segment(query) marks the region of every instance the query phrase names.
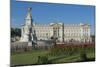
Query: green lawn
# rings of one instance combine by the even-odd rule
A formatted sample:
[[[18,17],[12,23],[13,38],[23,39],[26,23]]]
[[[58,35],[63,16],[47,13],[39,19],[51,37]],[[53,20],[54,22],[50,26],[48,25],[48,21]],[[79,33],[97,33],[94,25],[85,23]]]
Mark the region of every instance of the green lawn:
[[[25,64],[35,64],[37,61],[37,56],[43,56],[47,54],[48,52],[49,51],[39,50],[34,50],[30,52],[24,52],[19,54],[15,54],[15,53],[11,55],[11,64],[14,65],[12,64],[17,65],[19,65],[22,64],[20,65]]]
[[[11,65],[18,65],[31,64],[36,64],[38,60],[38,56],[46,56],[49,58],[47,59],[53,62],[51,63],[61,63],[70,62],[74,62],[81,61],[80,56],[80,55],[81,54],[77,53],[73,55],[67,56],[66,54],[64,55],[59,55],[57,56],[58,55],[54,56],[49,55],[51,56],[48,55],[49,51],[50,50],[35,50],[28,52],[16,53],[12,53],[11,58]],[[95,51],[86,51],[87,58],[91,60],[91,59],[96,60],[94,59],[95,57]]]

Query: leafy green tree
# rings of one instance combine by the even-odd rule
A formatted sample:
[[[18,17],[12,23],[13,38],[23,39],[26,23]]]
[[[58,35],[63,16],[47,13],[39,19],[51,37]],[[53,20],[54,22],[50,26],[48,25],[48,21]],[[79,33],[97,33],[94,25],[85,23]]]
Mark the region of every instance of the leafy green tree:
[[[94,43],[95,39],[95,35],[91,35],[92,40]]]
[[[20,38],[21,34],[21,29],[19,28],[11,28],[11,37],[14,37],[19,36]]]

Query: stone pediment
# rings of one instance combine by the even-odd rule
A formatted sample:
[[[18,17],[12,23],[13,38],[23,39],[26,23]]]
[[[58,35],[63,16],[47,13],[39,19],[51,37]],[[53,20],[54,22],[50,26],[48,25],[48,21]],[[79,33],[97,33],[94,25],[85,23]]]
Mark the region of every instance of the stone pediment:
[[[57,28],[62,26],[64,24],[62,23],[52,23],[50,26]]]

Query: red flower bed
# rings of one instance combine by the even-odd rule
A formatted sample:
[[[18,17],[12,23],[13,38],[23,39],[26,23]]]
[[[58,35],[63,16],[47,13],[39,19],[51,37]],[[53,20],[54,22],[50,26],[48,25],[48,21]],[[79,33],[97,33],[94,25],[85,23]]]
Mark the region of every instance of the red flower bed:
[[[63,55],[61,54],[65,55],[64,54],[68,55],[72,55],[76,53],[83,53],[81,52],[85,50],[86,51],[94,51],[95,49],[95,45],[91,44],[81,44],[79,45],[80,44],[76,45],[71,44],[73,45],[60,44],[56,44],[52,49],[51,47],[50,54],[53,55]]]
[[[85,44],[75,45],[71,44],[73,45],[60,44],[56,44],[55,48],[91,48],[95,46],[94,44]]]

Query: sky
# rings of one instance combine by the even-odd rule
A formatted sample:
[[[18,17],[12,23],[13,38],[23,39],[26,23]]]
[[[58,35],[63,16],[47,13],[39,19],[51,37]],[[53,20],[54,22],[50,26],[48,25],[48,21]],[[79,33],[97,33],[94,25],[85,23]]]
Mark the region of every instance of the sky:
[[[33,23],[36,22],[34,23],[43,24],[48,24],[52,22],[63,22],[65,24],[76,24],[83,23],[87,23],[91,25],[91,33],[94,34],[95,32],[95,6],[84,5],[80,5],[64,4],[50,3],[34,2],[26,2],[11,0],[11,27],[21,27],[21,25],[25,23],[25,18],[27,14],[28,10],[27,8],[30,7],[32,7],[32,13]]]

